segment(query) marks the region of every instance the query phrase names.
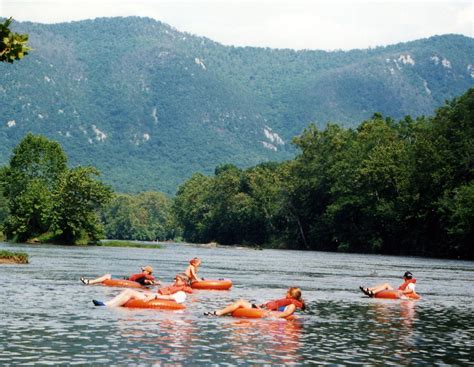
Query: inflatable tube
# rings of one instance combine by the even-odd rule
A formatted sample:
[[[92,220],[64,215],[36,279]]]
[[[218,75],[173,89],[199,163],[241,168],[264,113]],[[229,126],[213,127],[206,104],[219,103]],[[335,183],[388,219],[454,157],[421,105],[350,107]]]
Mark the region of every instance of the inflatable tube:
[[[157,299],[149,301],[145,301],[136,299],[132,299],[122,306],[124,307],[131,308],[153,309],[170,310],[181,310],[187,308],[181,304],[174,301],[170,300]]]
[[[243,308],[241,307],[232,312],[232,316],[234,317],[247,318],[262,318],[266,316],[267,316],[267,311],[262,309],[251,308]]]
[[[418,294],[414,292],[412,293],[406,294],[403,296],[401,296],[399,291],[397,290],[384,290],[386,291],[381,291],[375,294],[374,296],[375,298],[392,299],[402,299],[406,298],[416,300],[421,298]]]
[[[207,279],[202,281],[198,281],[191,283],[191,288],[195,289],[206,290],[227,290],[231,288],[232,286],[232,281],[228,279],[214,280],[207,280]]]
[[[140,288],[144,288],[141,284],[137,282],[124,279],[107,279],[102,282],[102,284],[106,286],[117,287]]]
[[[241,307],[232,312],[232,317],[243,318],[260,318],[271,317],[271,313],[269,316],[268,310],[252,308],[243,308]],[[295,316],[291,315],[290,315],[285,318],[287,320],[293,320]]]

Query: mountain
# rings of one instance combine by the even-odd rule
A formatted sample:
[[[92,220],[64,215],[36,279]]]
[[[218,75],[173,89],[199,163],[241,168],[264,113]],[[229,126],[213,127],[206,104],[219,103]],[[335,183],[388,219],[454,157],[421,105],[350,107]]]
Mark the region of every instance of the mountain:
[[[125,18],[107,18],[49,25],[25,22],[12,24],[12,31],[30,34],[30,45],[34,50],[20,62],[0,65],[0,164],[7,164],[12,149],[28,131],[59,141],[68,155],[72,165],[95,165],[102,172],[103,180],[122,192],[157,190],[173,194],[178,185],[194,172],[211,173],[218,164],[231,162],[243,168],[263,161],[288,159],[296,154],[290,140],[312,122],[323,128],[327,122],[337,122],[346,126],[355,126],[376,112],[395,118],[431,114],[448,99],[458,96],[474,85],[474,39],[457,35],[448,35],[371,49],[335,52],[224,46],[208,39],[181,32],[163,23],[148,18],[129,17]]]

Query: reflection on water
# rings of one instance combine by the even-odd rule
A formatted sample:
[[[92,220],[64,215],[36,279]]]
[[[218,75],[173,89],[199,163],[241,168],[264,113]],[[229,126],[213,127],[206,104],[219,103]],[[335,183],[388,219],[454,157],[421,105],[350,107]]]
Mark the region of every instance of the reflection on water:
[[[163,249],[79,248],[45,246],[17,246],[1,244],[0,248],[27,251],[32,263],[26,266],[14,265],[0,265],[0,365],[34,364],[157,365],[304,365],[327,364],[469,364],[473,362],[472,352],[474,348],[473,283],[474,263],[427,259],[267,250],[213,249],[168,245]],[[108,272],[119,276],[135,273],[138,267],[149,263],[155,267],[159,279],[166,283],[185,267],[188,259],[197,255],[203,258],[201,275],[209,278],[230,277],[234,282],[233,290],[221,292],[199,291],[189,297],[186,310],[176,312],[170,311],[115,309],[92,306],[91,299],[108,299],[119,293],[120,289],[97,286],[84,286],[79,281],[80,275],[95,276]],[[250,320],[230,318],[203,317],[203,312],[221,307],[241,297],[258,302],[281,297],[287,288],[294,285],[301,287],[310,309],[291,322],[280,320]],[[420,301],[366,299],[358,289],[359,285],[385,281],[396,283],[405,270],[411,270],[418,279],[417,289],[424,298]]]

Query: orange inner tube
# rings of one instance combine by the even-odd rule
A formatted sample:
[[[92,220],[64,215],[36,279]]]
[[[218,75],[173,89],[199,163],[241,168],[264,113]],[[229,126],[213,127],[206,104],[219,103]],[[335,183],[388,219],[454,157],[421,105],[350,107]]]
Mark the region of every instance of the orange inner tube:
[[[231,288],[232,286],[232,281],[228,279],[224,279],[220,280],[208,280],[198,281],[191,283],[191,287],[194,289],[209,290],[227,290]]]
[[[134,308],[160,309],[165,310],[181,310],[186,308],[185,306],[174,301],[170,300],[156,299],[148,301],[141,300],[137,299],[132,299],[123,305],[123,307]]]
[[[241,318],[262,318],[267,317],[269,316],[268,311],[268,310],[252,308],[245,308],[241,307],[232,312],[232,316],[234,317]],[[294,320],[294,315],[290,315],[285,318],[287,320]]]
[[[375,298],[394,299],[401,299],[399,291],[395,290],[384,290],[386,291],[381,291],[375,294],[374,296]],[[422,298],[416,293],[414,291],[413,293],[405,294],[405,297],[415,300]]]
[[[144,288],[141,284],[137,282],[124,279],[107,279],[102,282],[103,285],[114,287],[119,287],[138,288]]]

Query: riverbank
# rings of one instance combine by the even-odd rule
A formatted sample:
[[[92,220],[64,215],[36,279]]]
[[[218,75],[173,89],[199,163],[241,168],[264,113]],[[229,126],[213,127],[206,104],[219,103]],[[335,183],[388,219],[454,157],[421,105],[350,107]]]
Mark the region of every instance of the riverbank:
[[[21,252],[13,252],[5,250],[0,250],[0,264],[28,264],[29,262],[29,258],[28,254]]]
[[[122,247],[139,248],[160,249],[164,246],[158,243],[140,242],[131,241],[117,240],[101,240],[100,243],[95,246],[110,247]]]

